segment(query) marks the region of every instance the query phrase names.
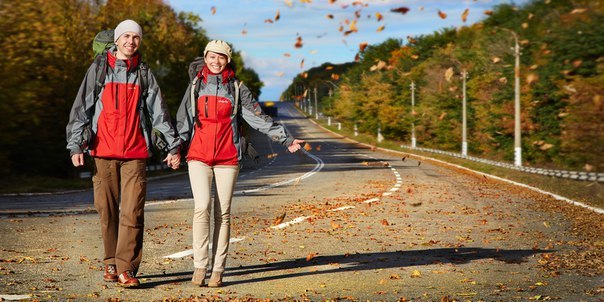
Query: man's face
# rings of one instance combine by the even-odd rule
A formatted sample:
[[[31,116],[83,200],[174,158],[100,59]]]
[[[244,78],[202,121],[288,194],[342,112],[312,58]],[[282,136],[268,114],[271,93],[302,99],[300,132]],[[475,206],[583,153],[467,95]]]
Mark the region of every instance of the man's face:
[[[119,37],[116,43],[117,49],[117,57],[120,59],[127,59],[131,58],[138,49],[139,48],[141,39],[139,35],[133,32],[126,32]]]
[[[204,59],[206,64],[211,72],[217,74],[222,72],[225,68],[228,62],[228,57],[225,55],[219,53],[211,52],[213,51],[208,51]]]

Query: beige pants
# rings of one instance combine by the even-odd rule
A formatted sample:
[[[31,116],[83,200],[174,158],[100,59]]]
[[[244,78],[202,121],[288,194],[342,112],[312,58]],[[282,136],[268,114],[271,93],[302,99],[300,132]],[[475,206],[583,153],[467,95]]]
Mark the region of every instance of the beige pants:
[[[94,205],[99,214],[104,248],[103,264],[116,264],[118,275],[127,270],[137,273],[142,257],[144,218],[144,208],[146,192],[146,160],[118,160],[94,158],[95,170],[93,178],[94,196]]]
[[[230,237],[230,209],[232,197],[239,170],[239,166],[209,166],[199,161],[189,161],[188,163],[190,180],[194,199],[193,236],[194,268],[208,268],[210,261],[212,271],[223,272],[226,265],[226,258],[228,250]],[[212,259],[209,259],[210,213],[212,206],[211,200],[213,179],[215,179],[216,185],[216,193],[213,205],[213,216]]]

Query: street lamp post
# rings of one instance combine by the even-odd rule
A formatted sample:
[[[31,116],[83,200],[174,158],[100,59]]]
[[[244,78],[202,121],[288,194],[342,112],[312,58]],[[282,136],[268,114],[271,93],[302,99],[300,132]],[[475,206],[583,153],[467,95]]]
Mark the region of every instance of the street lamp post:
[[[514,39],[515,44],[513,49],[515,58],[515,67],[514,71],[515,83],[514,91],[515,103],[515,109],[514,116],[515,114],[514,133],[514,162],[515,166],[522,166],[522,158],[521,135],[521,127],[520,104],[520,49],[517,34],[512,30],[506,28],[498,27],[503,30],[507,31],[511,33]]]
[[[315,111],[315,119],[318,120],[319,118],[318,106],[317,99],[317,87],[315,87],[314,90],[314,95]]]
[[[462,156],[466,157],[467,155],[467,151],[468,147],[467,142],[467,108],[466,87],[466,83],[467,73],[465,69],[461,72],[461,73],[463,81],[462,82],[463,97],[462,106]]]
[[[412,116],[412,122],[411,141],[411,148],[414,149],[416,148],[416,144],[415,129],[414,125],[415,113],[414,108],[415,102],[414,93],[415,89],[415,85],[413,81],[412,81],[410,86],[411,90],[411,104],[412,112],[411,110]]]

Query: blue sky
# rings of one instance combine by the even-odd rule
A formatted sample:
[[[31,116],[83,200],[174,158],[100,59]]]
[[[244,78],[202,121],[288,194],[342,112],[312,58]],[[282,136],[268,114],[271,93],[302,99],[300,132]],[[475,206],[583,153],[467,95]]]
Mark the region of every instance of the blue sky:
[[[529,0],[382,0],[364,1],[338,0],[332,3],[328,0],[169,0],[167,3],[177,11],[193,12],[202,18],[201,27],[205,29],[209,38],[225,40],[241,53],[246,66],[255,70],[265,85],[262,89],[260,101],[277,100],[296,75],[308,69],[328,62],[336,64],[353,61],[361,43],[378,44],[389,38],[406,39],[406,37],[432,33],[445,27],[456,27],[473,24],[485,18],[485,11],[503,3],[522,5]],[[357,31],[344,36],[344,31],[350,30],[350,22],[356,19]],[[391,12],[390,9],[404,7],[410,10],[405,14]],[[302,47],[296,49],[295,45],[298,37],[302,38]],[[462,15],[467,8],[468,12],[466,23],[462,21]],[[383,19],[379,22],[376,13],[382,14]],[[439,11],[446,14],[446,18],[439,17]],[[278,13],[280,20],[275,20]],[[338,31],[342,25],[343,31]],[[383,25],[383,30],[377,31]],[[270,19],[274,22],[265,22]],[[327,18],[332,15],[333,19]]]

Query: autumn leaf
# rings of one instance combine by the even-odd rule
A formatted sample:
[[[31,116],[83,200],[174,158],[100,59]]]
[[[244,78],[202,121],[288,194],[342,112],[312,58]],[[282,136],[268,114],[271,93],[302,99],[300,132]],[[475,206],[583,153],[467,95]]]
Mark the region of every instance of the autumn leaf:
[[[575,8],[577,9],[573,9],[570,14],[576,14],[583,13],[588,10],[584,8]]]
[[[359,44],[359,50],[360,52],[364,52],[366,48],[368,45],[368,43],[367,42],[363,42]]]
[[[292,1],[290,0],[284,0],[285,3],[288,7],[292,7],[293,5]]]
[[[385,26],[383,25],[379,27],[378,28],[376,31],[379,32],[383,31],[385,28]]]
[[[492,63],[496,64],[497,63],[501,61],[502,60],[498,57],[494,57],[490,60],[492,60]]]
[[[306,151],[310,151],[312,150],[312,146],[308,143],[305,143],[304,148]]]
[[[317,253],[310,253],[306,256],[306,260],[307,262],[311,260],[317,256]]]
[[[284,72],[278,72],[275,74],[279,77],[282,77],[284,74]]]
[[[438,120],[442,120],[441,121],[445,118],[447,114],[446,112],[442,112],[440,116],[439,115]]]
[[[333,221],[331,221],[331,225],[332,229],[337,229],[342,227],[341,225]]]
[[[289,53],[284,53],[283,56],[287,57],[291,57],[291,54]]]
[[[211,9],[211,13],[213,16],[216,12],[216,7],[212,6]]]
[[[452,67],[448,68],[445,72],[445,78],[447,82],[451,82],[452,77],[454,73],[453,68]]]
[[[303,69],[304,67],[304,59],[302,59],[300,63],[300,68]]]
[[[404,14],[406,14],[410,9],[406,7],[397,7],[399,8],[394,8],[390,10],[392,12]]]
[[[333,68],[333,66],[326,66],[325,70],[332,70]]]
[[[243,35],[246,35],[247,33],[247,29],[246,31],[245,29],[241,31],[242,36]]]
[[[382,20],[383,20],[383,15],[381,13],[377,12],[376,11],[375,15],[378,22]]]
[[[267,19],[263,21],[266,23],[273,23],[273,20],[271,19]]]
[[[491,10],[486,10],[483,12],[485,15],[489,15],[489,16],[493,14],[493,11]]]
[[[334,16],[331,14],[329,14],[325,16],[329,19],[334,19]]]
[[[302,37],[298,36],[296,39],[295,48],[302,48],[303,46]]]
[[[333,74],[332,72],[331,77],[331,79],[334,80],[339,80],[339,76],[340,77],[338,74]]]
[[[467,18],[469,13],[469,9],[465,9],[463,13],[462,14],[462,21],[465,22],[467,21]]]
[[[531,73],[526,76],[526,81],[529,85],[534,82],[538,80],[538,76],[536,74],[532,73]]]
[[[276,217],[273,223],[273,225],[278,225],[282,223],[286,215],[286,212],[285,212],[280,215]]]
[[[280,13],[278,9],[276,13],[274,20],[275,18],[275,22],[279,20],[280,18]]]
[[[438,14],[441,19],[445,19],[447,18],[447,14],[443,12],[440,10],[438,10]]]

